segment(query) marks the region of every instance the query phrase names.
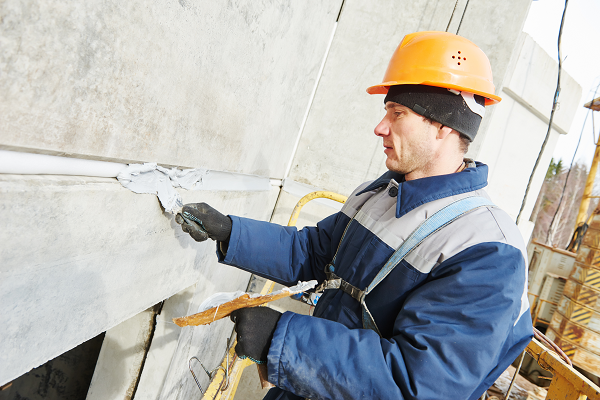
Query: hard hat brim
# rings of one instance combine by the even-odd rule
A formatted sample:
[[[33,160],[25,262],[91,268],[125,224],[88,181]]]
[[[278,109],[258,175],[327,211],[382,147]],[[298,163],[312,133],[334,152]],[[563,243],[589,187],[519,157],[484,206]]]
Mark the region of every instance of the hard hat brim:
[[[430,82],[405,82],[389,81],[376,85],[372,86],[366,89],[367,93],[372,94],[387,94],[390,86],[409,84],[413,84],[430,86],[447,88],[471,93],[479,95],[485,98],[485,105],[487,106],[499,103],[502,99],[502,98],[494,94],[477,91],[460,86],[444,83],[443,85]]]

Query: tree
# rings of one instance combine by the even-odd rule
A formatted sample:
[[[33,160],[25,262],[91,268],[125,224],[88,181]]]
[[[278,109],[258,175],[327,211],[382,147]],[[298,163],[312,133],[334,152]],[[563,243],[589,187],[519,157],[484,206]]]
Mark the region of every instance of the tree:
[[[552,178],[561,173],[563,168],[562,159],[561,159],[557,162],[554,161],[554,158],[551,158],[550,164],[547,171],[545,179],[547,180]]]

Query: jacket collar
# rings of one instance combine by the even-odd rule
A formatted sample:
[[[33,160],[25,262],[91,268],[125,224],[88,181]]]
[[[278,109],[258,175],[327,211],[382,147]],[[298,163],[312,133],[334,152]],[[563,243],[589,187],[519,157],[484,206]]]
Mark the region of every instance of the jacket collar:
[[[398,183],[398,191],[396,209],[396,218],[399,218],[419,206],[434,200],[477,190],[487,186],[488,166],[482,163],[467,160],[467,168],[460,172],[446,175],[434,176],[409,181],[405,181],[404,175],[389,170],[370,184],[364,189],[356,194],[357,195],[387,187],[392,179]]]

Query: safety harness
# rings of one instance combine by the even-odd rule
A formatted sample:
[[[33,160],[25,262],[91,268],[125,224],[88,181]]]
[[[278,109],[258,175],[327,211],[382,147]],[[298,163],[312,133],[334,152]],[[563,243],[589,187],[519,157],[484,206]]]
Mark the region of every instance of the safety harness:
[[[363,291],[335,274],[335,263],[338,252],[350,225],[354,220],[360,209],[356,212],[345,228],[332,261],[324,267],[327,279],[317,287],[316,292],[321,292],[327,289],[339,289],[350,295],[362,305],[362,320],[364,328],[371,329],[382,336],[365,302],[366,296],[373,291],[376,286],[413,250],[419,246],[422,242],[430,236],[464,215],[483,207],[496,207],[491,201],[485,198],[477,196],[472,196],[455,201],[439,210],[425,220],[417,227],[391,256],[373,280]]]

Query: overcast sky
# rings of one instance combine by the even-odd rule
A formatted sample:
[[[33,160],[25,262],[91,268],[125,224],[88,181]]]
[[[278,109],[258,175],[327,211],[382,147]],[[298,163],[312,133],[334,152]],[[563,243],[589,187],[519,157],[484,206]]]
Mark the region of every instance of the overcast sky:
[[[600,14],[600,0],[569,0],[562,37],[561,50],[564,62],[563,67],[582,87],[582,98],[575,118],[568,135],[561,135],[558,143],[554,152],[554,159],[562,158],[566,167],[570,163],[580,134],[583,127],[583,134],[576,159],[584,162],[589,166],[593,157],[595,147],[593,142],[592,127],[592,114],[594,114],[596,137],[600,128],[600,112],[590,112],[584,127],[583,123],[588,110],[582,105],[592,99],[596,88],[600,83],[600,36],[598,32],[598,21]],[[541,47],[557,60],[557,41],[561,18],[565,3],[565,0],[538,0],[532,2],[528,17],[525,24],[524,29]],[[596,96],[600,97],[600,87]]]

